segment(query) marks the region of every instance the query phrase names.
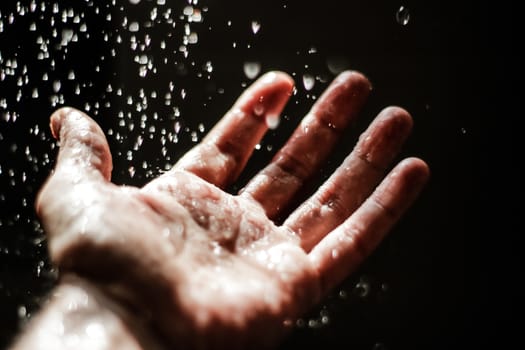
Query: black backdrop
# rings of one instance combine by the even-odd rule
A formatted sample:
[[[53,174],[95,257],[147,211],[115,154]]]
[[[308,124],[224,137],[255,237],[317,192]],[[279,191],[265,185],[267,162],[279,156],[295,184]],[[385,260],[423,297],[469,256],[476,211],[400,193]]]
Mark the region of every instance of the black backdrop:
[[[47,259],[45,237],[32,210],[35,194],[53,166],[56,149],[47,127],[49,114],[60,105],[71,105],[91,113],[107,133],[114,158],[114,182],[141,185],[171,164],[208,131],[250,81],[243,67],[260,67],[261,72],[277,68],[293,75],[298,89],[287,106],[280,127],[266,136],[237,187],[268,160],[337,72],[346,68],[359,70],[368,76],[375,88],[355,130],[350,132],[321,173],[326,177],[350,149],[358,134],[380,109],[393,103],[405,107],[414,117],[416,127],[401,156],[418,156],[429,162],[433,178],[419,200],[367,262],[303,320],[283,346],[367,349],[437,349],[466,348],[488,341],[492,334],[479,331],[484,322],[488,264],[484,263],[483,248],[486,241],[481,229],[480,151],[482,136],[492,107],[487,99],[487,65],[499,67],[495,77],[502,80],[514,55],[505,45],[513,39],[512,24],[502,20],[498,11],[513,12],[501,4],[496,11],[485,2],[368,0],[364,1],[173,1],[169,0],[115,1],[35,1],[29,2],[1,1],[0,12],[0,345],[6,346],[22,324],[38,311],[39,304],[54,283],[56,272]],[[395,18],[402,5],[410,17]],[[313,77],[316,81],[310,90],[303,85]]]

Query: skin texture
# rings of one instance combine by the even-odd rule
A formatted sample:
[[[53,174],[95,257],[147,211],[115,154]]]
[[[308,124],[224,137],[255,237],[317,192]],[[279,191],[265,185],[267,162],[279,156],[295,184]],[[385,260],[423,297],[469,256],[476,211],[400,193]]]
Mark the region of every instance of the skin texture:
[[[427,165],[418,158],[404,159],[390,170],[391,164],[411,130],[412,118],[400,107],[389,107],[381,111],[361,137],[352,152],[326,182],[308,199],[296,208],[289,208],[305,184],[320,168],[345,130],[357,117],[371,89],[368,80],[359,72],[344,72],[337,77],[317,101],[281,150],[237,195],[224,190],[238,178],[256,145],[270,126],[274,126],[293,89],[293,80],[283,72],[269,72],[253,83],[203,140],[168,171],[141,188],[118,186],[109,181],[112,168],[110,151],[103,132],[90,117],[72,108],[62,108],[51,115],[51,128],[60,145],[56,168],[38,195],[36,208],[49,238],[49,254],[63,274],[74,273],[94,284],[105,295],[145,322],[156,338],[168,347],[174,345],[182,349],[243,349],[270,348],[279,343],[295,319],[317,304],[327,293],[351,273],[371,253],[417,197],[430,175]],[[292,214],[278,221],[284,210]]]

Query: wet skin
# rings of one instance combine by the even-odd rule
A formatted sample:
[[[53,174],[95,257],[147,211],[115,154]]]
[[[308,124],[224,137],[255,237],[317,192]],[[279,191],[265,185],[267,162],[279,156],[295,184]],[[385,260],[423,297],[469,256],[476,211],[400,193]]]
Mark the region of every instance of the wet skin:
[[[278,344],[297,318],[313,307],[356,268],[376,247],[418,196],[430,173],[425,161],[410,157],[390,168],[411,130],[412,118],[403,108],[389,107],[381,111],[361,137],[354,149],[326,182],[298,208],[289,208],[305,184],[320,168],[346,129],[357,117],[371,89],[368,80],[359,72],[344,72],[337,77],[313,106],[282,149],[239,193],[231,194],[225,191],[240,175],[255,147],[283,109],[293,89],[293,79],[281,72],[270,72],[255,81],[203,140],[178,161],[172,169],[140,188],[114,185],[110,180],[112,165],[110,151],[103,132],[90,117],[72,108],[63,108],[51,115],[51,130],[61,144],[55,170],[39,193],[36,208],[49,239],[49,254],[64,276],[78,275],[83,282],[63,281],[66,289],[83,291],[101,301],[94,304],[116,303],[131,320],[141,320],[161,345],[176,344],[178,348],[269,348]],[[130,320],[123,325],[120,337],[106,335],[108,345],[134,335]],[[102,325],[125,316],[104,316],[104,312],[91,312],[89,317]],[[281,220],[285,210],[292,213]],[[145,347],[137,340],[135,348]]]

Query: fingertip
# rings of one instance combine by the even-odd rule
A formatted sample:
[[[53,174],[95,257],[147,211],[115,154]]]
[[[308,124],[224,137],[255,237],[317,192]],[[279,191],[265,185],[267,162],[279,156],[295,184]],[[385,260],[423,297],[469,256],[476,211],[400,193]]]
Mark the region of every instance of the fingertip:
[[[285,73],[280,71],[271,71],[264,74],[260,77],[244,92],[236,103],[235,107],[251,115],[277,117],[281,112],[293,92],[294,84],[292,77]]]
[[[374,202],[379,203],[381,207],[386,209],[386,212],[391,213],[390,217],[398,218],[408,209],[420,194],[429,179],[429,169],[426,163],[421,159],[413,157],[409,157],[404,159],[395,166],[384,180],[376,189],[372,195]]]
[[[255,96],[260,100],[262,99],[264,104],[270,105],[275,103],[280,104],[288,100],[292,93],[295,85],[295,83],[292,77],[286,73],[281,71],[269,71],[263,75],[253,84],[253,88],[255,91]]]
[[[292,90],[295,84],[294,79],[290,75],[282,71],[275,70],[265,73],[256,81],[265,85],[271,85],[278,88],[280,87],[286,90]]]
[[[413,127],[413,119],[409,112],[403,108],[398,106],[390,106],[383,109],[380,114],[380,118],[389,121],[394,126],[393,131],[397,134],[401,134],[407,136],[411,131]]]
[[[414,157],[410,157],[402,160],[390,173],[384,187],[388,192],[397,193],[397,197],[401,202],[410,203],[417,197],[428,181],[430,176],[430,171],[428,165],[422,159]]]
[[[409,174],[409,182],[416,183],[422,186],[427,183],[429,179],[431,174],[430,169],[427,163],[423,160],[419,158],[415,157],[410,157],[403,160],[399,165],[403,170]]]
[[[402,107],[396,105],[392,105],[383,109],[382,113],[396,118],[401,119],[407,120],[407,122],[412,122],[412,117],[410,113],[405,109]]]
[[[339,73],[316,102],[310,112],[326,123],[341,129],[347,126],[351,120],[355,120],[367,99],[371,90],[371,84],[367,77],[357,71],[350,70]]]
[[[369,79],[361,72],[354,70],[347,70],[338,74],[334,81],[336,82],[354,86],[360,90],[364,92],[370,92],[372,89],[372,85]]]

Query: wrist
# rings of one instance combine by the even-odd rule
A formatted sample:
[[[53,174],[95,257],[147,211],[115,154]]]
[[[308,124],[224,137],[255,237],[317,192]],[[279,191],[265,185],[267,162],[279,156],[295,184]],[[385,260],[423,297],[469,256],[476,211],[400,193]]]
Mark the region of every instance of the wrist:
[[[50,349],[62,350],[69,349],[101,349],[158,350],[163,349],[158,336],[151,330],[150,326],[125,307],[104,293],[100,287],[93,283],[74,275],[69,274],[62,277],[60,283],[52,292],[49,299],[32,321],[28,323],[25,330],[13,346],[11,350],[33,349],[37,350]]]

